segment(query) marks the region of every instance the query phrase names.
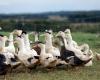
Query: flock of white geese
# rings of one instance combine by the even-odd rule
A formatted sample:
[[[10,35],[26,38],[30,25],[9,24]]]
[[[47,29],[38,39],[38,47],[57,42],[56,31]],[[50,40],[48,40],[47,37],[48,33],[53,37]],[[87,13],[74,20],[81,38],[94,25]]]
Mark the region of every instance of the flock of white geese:
[[[8,37],[4,35],[0,35],[0,75],[6,75],[6,74],[10,68],[11,69],[16,68],[22,64],[26,68],[31,70],[32,69],[38,67],[36,66],[41,66],[47,68],[52,68],[63,65],[80,66],[92,66],[93,56],[94,58],[92,50],[90,49],[88,44],[82,44],[80,47],[77,43],[77,42],[72,39],[71,33],[70,29],[66,29],[65,31],[60,31],[55,35],[54,36],[52,30],[46,30],[43,35],[40,36],[45,36],[44,43],[39,40],[37,33],[35,33],[34,32],[35,39],[34,43],[31,43],[30,39],[29,41],[29,35],[34,33],[32,33],[28,33],[24,31],[20,30],[15,30],[9,34],[9,37]],[[99,59],[100,54],[97,54],[97,58]]]

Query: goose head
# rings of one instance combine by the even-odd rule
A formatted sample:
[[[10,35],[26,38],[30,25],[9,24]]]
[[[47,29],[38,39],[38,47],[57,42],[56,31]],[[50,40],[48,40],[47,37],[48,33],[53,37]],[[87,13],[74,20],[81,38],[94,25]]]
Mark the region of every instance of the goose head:
[[[63,31],[59,31],[56,35],[56,37],[59,37],[66,38],[65,33]]]
[[[86,54],[83,55],[86,55],[88,57],[93,59],[94,56],[92,50],[88,50],[90,51]]]
[[[45,33],[45,38],[48,39],[49,37],[49,39],[53,37],[52,32],[53,31],[46,30]]]
[[[5,43],[8,39],[8,37],[3,35],[0,35],[0,47],[3,47],[1,46],[5,47]]]
[[[13,33],[14,34],[18,36],[20,36],[22,34],[22,30],[14,30]]]
[[[45,30],[45,32],[50,32],[52,35],[53,31],[51,29],[49,30]]]
[[[22,36],[17,36],[15,39],[14,43],[17,43],[19,45],[23,39]]]
[[[29,36],[28,35],[27,32],[23,31],[22,32],[21,37],[25,38]]]
[[[3,35],[0,35],[0,41],[5,41],[5,43],[8,39],[8,37]]]
[[[70,29],[66,29],[64,32],[67,34],[70,34],[71,33]]]
[[[65,32],[66,38],[67,39],[71,39],[72,40],[71,32],[70,29],[67,29],[63,32]]]

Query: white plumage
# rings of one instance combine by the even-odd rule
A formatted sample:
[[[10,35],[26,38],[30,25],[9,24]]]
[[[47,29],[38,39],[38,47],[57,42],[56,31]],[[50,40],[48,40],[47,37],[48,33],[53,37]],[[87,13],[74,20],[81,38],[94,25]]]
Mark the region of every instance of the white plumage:
[[[89,52],[86,51],[86,52],[85,51],[83,52],[81,50],[74,47],[71,40],[73,39],[71,37],[70,35],[68,37],[66,41],[66,36],[64,32],[60,31],[57,35],[57,36],[62,36],[63,39],[64,40],[64,44],[66,49],[70,51],[73,51],[75,55],[77,56],[80,60],[85,61],[90,59],[93,58],[93,54],[92,53],[90,54]],[[84,55],[84,52],[86,55]],[[87,52],[87,53],[86,52]]]
[[[55,57],[60,57],[60,50],[57,48],[53,46],[52,42],[52,38],[53,36],[51,32],[46,32],[45,35],[45,39],[46,43],[45,44],[46,48],[46,52],[52,53],[51,54]]]
[[[0,42],[2,43],[0,48],[1,48],[0,54],[6,55],[5,56],[7,60],[6,59],[6,63],[12,65],[10,66],[15,66],[20,64],[20,62],[17,62],[15,59],[15,55],[11,52],[9,48],[6,49],[5,44],[8,38],[5,36],[0,36]],[[14,62],[10,59],[14,59],[15,61]],[[9,51],[8,52],[8,50],[9,50]]]
[[[40,43],[37,45],[41,48],[40,59],[40,63],[45,67],[52,67],[56,66],[57,60],[51,53],[47,53],[45,49],[45,44]]]
[[[27,67],[29,67],[34,66],[34,64],[39,60],[37,59],[36,59],[34,54],[28,50],[26,48],[24,43],[24,39],[20,37],[17,37],[16,39],[19,46],[18,57],[21,62]],[[31,59],[30,61],[28,60]]]

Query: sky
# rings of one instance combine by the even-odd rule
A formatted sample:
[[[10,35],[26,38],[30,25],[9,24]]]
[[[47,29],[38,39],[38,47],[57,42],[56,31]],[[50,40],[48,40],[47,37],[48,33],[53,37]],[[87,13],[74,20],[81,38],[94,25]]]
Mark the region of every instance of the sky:
[[[93,10],[100,10],[100,0],[0,0],[0,13],[7,13],[5,14],[14,13],[36,13],[47,12],[62,11],[78,11],[82,10],[80,11],[84,10],[88,11]]]

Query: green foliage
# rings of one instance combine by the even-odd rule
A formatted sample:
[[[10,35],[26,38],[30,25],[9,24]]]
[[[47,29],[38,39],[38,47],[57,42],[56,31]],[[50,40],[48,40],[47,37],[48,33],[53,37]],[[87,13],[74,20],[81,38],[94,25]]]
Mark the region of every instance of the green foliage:
[[[73,24],[70,24],[70,27],[72,31],[77,32],[77,31],[80,32],[85,32],[96,33],[100,33],[100,26],[99,28],[100,24],[100,23],[77,23]]]
[[[54,31],[63,30],[66,28],[68,28],[68,24],[70,24],[66,22],[62,22],[50,21],[41,20],[33,21],[20,21],[16,22],[15,20],[10,20],[6,21],[0,21],[0,27],[2,27],[3,31],[11,31],[15,29],[21,29],[27,31],[38,31],[42,32],[46,30],[47,29],[53,29]]]
[[[72,31],[77,32],[77,31],[80,32],[86,32],[95,33],[99,33],[100,31],[100,23],[72,23],[65,21],[66,22],[62,21],[53,21],[39,20],[34,20],[36,21],[32,20],[28,21],[27,20],[23,21],[17,21],[17,22],[14,20],[6,20],[8,21],[4,20],[2,21],[1,19],[0,23],[0,27],[2,27],[2,31],[11,31],[15,29],[21,29],[27,31],[33,31],[44,32],[47,28],[47,30],[50,29],[51,29],[55,32],[62,30],[63,32],[66,28],[70,28]]]

